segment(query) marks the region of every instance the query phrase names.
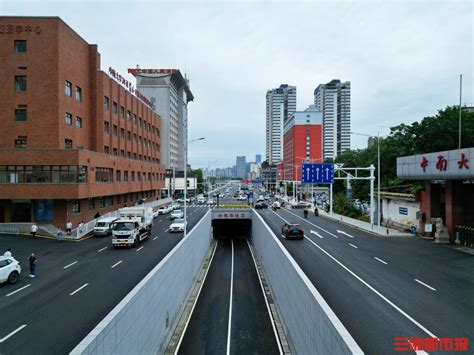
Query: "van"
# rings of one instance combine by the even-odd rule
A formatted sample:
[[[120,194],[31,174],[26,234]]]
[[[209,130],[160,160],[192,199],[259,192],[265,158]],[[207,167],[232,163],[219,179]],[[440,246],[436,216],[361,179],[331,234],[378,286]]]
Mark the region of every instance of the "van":
[[[198,197],[197,202],[199,204],[204,204],[206,203],[206,199],[203,197]]]
[[[94,228],[94,232],[95,236],[106,236],[112,233],[112,231],[111,227],[112,223],[116,221],[119,218],[113,217],[104,217],[106,218],[102,218],[97,221]]]

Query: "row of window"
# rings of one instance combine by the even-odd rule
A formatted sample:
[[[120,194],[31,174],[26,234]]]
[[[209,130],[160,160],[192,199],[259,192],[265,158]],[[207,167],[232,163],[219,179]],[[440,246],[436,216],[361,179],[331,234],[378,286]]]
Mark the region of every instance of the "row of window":
[[[114,204],[121,205],[122,203],[127,204],[130,200],[130,202],[134,202],[138,200],[143,198],[154,197],[156,196],[156,190],[150,190],[134,193],[124,194],[112,196],[93,198],[88,198],[88,207],[90,211],[96,210],[96,201],[98,208],[104,208],[107,206],[113,206]],[[81,213],[81,200],[72,200],[72,213],[77,214]]]
[[[158,158],[151,157],[144,154],[145,155],[134,153],[133,154],[129,151],[127,151],[127,156],[125,156],[125,150],[121,149],[120,151],[120,156],[123,157],[127,157],[128,159],[132,159],[150,162],[153,163],[160,164],[160,159]],[[104,146],[104,153],[107,154],[111,154],[110,147],[108,146]],[[113,148],[112,150],[112,154],[118,157],[119,153],[118,148]]]
[[[10,184],[20,183],[87,183],[87,167],[83,166],[51,166],[47,165],[33,166],[4,166],[0,165],[0,183],[12,183]]]
[[[133,141],[136,143],[140,142],[139,143],[146,146],[151,148],[152,146],[155,150],[159,151],[161,146],[157,143],[152,142],[151,140],[141,136],[138,136],[138,140],[137,138],[137,134],[133,132]],[[108,121],[104,121],[104,133],[109,134],[110,132],[110,124]],[[118,135],[118,127],[117,125],[113,125],[113,131],[112,129],[113,136],[117,137]],[[125,130],[124,128],[120,128],[120,137],[121,139],[125,139]],[[132,140],[132,133],[131,131],[127,131],[127,140],[130,141]]]
[[[127,110],[127,121],[132,122],[137,125],[141,128],[143,127],[146,131],[152,132],[152,134],[156,134],[159,138],[160,134],[159,129],[154,126],[140,117],[139,116],[137,120],[137,115],[135,114],[132,115],[131,111]],[[105,111],[108,111],[110,108],[110,100],[108,96],[104,96],[104,100],[103,105]],[[114,101],[112,106],[113,110],[113,114],[119,114],[118,108],[118,104]],[[120,117],[125,118],[125,110],[124,106],[120,106]]]
[[[122,176],[123,178],[123,182],[127,182],[132,181],[132,182],[139,181],[161,181],[165,179],[165,174],[161,173],[141,172],[130,171],[130,176],[128,171],[123,171],[123,175],[121,170],[115,170],[115,182],[122,182]],[[109,168],[96,168],[96,183],[113,183],[113,169]]]
[[[72,97],[72,83],[66,80],[65,83],[65,95],[69,97]],[[82,102],[82,89],[78,86],[76,86],[75,97],[76,101],[81,102]]]

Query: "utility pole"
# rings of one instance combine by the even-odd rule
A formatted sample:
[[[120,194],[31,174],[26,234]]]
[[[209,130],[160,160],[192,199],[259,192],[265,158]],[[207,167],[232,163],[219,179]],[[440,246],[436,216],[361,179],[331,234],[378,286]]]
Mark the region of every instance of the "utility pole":
[[[381,205],[380,188],[381,178],[380,153],[380,136],[379,132],[377,132],[377,136],[378,156],[377,177],[378,181],[377,186],[377,224],[380,231],[381,217]]]
[[[459,106],[459,142],[458,149],[461,149],[461,139],[462,121],[462,115],[461,117],[462,109],[462,74],[460,74],[460,87]]]

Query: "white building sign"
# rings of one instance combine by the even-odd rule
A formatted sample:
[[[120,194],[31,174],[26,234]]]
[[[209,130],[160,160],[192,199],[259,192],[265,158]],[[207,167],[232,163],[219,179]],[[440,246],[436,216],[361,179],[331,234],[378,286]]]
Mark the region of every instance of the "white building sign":
[[[421,179],[456,180],[467,180],[474,179],[474,148],[461,149],[424,154],[402,157],[397,158],[397,176],[406,179]]]

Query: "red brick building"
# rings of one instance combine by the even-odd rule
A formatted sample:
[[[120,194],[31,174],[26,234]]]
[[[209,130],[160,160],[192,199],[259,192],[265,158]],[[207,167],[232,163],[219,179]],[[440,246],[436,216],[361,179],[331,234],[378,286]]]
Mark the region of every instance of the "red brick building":
[[[164,187],[164,167],[160,162],[160,117],[151,109],[149,101],[138,93],[132,95],[133,87],[112,70],[113,76],[121,80],[120,84],[100,69],[100,56],[95,45],[89,44],[58,17],[0,17],[0,55],[2,62],[0,69],[0,160],[0,222],[27,222],[52,223],[62,227],[69,218],[74,224],[92,219],[97,212],[102,214],[144,198],[155,199],[160,189]]]
[[[283,162],[278,165],[278,179],[286,181],[301,181],[301,164],[307,162],[322,163],[322,114],[313,105],[304,111],[296,111],[288,121],[284,125],[283,148]]]

